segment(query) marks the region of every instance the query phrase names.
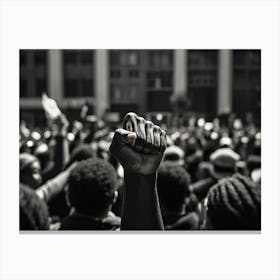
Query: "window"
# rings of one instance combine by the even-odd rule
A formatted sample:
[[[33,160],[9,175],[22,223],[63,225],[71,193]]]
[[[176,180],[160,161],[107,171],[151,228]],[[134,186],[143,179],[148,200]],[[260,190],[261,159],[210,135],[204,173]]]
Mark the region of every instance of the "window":
[[[187,67],[188,71],[187,75],[188,75],[187,79],[188,95],[190,107],[190,110],[201,113],[205,113],[210,116],[214,116],[216,113],[217,84],[217,50],[189,50],[188,53]]]
[[[261,112],[261,50],[234,50],[233,53],[233,111],[240,117],[245,117],[246,113],[249,112],[253,113],[255,119],[260,122]]]
[[[173,65],[173,51],[169,50],[151,50],[150,52],[149,50],[148,57],[149,61],[148,63],[150,68],[165,68],[172,67]]]
[[[109,55],[110,93],[111,106],[111,110],[118,107],[122,114],[126,110],[128,105],[138,109],[135,110],[144,112],[148,110],[153,111],[155,110],[162,111],[170,110],[170,99],[173,89],[173,50],[110,50]],[[161,102],[158,101],[160,97]]]
[[[46,50],[20,50],[20,97],[41,97],[42,92],[48,91],[47,84],[47,73],[48,69],[47,52]]]
[[[140,61],[141,51],[137,50],[110,50],[109,53],[109,62],[110,84],[110,89],[111,105],[116,104],[135,104],[138,102],[137,99],[140,92],[140,85],[142,82],[140,79],[142,63],[141,65]]]
[[[170,98],[172,94],[173,90],[173,50],[147,50],[147,59],[148,61],[146,70],[146,89],[147,95],[148,111],[171,111],[170,102]]]
[[[64,50],[63,53],[64,80],[64,93],[66,97],[92,97],[94,94],[94,52],[91,50]]]

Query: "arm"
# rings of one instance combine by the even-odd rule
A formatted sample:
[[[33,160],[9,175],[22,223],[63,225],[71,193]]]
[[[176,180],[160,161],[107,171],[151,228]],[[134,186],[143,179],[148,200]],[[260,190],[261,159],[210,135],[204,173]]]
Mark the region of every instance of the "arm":
[[[110,147],[110,150],[113,155],[123,165],[125,172],[125,184],[121,228],[123,230],[163,230],[163,224],[159,204],[156,185],[156,172],[162,158],[166,145],[166,137],[165,132],[158,127],[133,113],[128,113],[124,120],[124,129],[119,129],[116,131]]]
[[[122,212],[121,229],[126,229],[130,230],[136,229],[163,230],[163,224],[160,209],[157,191],[156,186],[156,174],[147,175],[143,175],[135,173],[129,172],[125,172],[125,185],[123,207]]]
[[[72,164],[72,165],[52,179],[48,181],[37,189],[36,190],[36,194],[43,200],[47,202],[51,200],[64,190],[64,189],[66,185],[71,171],[75,166],[77,164]]]
[[[68,120],[66,118],[63,114],[61,114],[56,121],[55,127],[54,136],[56,143],[55,148],[54,161],[57,168],[61,170],[64,166],[69,160],[70,155],[69,154],[69,147],[67,137],[67,131],[69,124]]]
[[[64,166],[69,160],[69,146],[67,138],[67,132],[68,124],[69,124],[66,118],[63,114],[60,114],[53,122],[53,128],[52,126],[53,135],[54,147],[52,165],[43,173],[44,181],[54,177],[55,176],[62,170]]]
[[[46,93],[42,93],[42,106],[45,112],[48,122],[52,124],[52,130],[54,145],[54,153],[53,151],[54,157],[52,163],[48,169],[44,171],[43,177],[44,181],[48,180],[48,179],[53,177],[59,173],[63,168],[65,164],[69,159],[69,153],[67,137],[67,129],[69,124],[67,118],[62,113],[54,99],[47,97]]]

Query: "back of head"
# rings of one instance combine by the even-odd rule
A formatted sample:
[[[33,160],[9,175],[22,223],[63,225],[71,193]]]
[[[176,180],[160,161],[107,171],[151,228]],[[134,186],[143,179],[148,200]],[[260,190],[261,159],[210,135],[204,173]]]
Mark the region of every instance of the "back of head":
[[[208,206],[207,215],[208,221],[213,229],[222,230],[260,230],[261,226],[261,193],[260,186],[256,184],[248,178],[236,173],[233,177],[220,180],[209,192],[207,197],[208,201]]]
[[[162,162],[158,170],[158,179],[157,184],[159,197],[161,205],[167,209],[173,211],[177,211],[181,209],[185,201],[185,199],[189,194],[190,177],[186,170],[182,167],[170,162]]]
[[[102,213],[108,209],[113,202],[115,196],[115,192],[117,185],[117,176],[115,170],[111,164],[101,159],[95,158],[85,160],[78,163],[76,167],[72,170],[68,180],[68,196],[70,204],[81,214],[98,215]]]
[[[186,142],[185,151],[186,155],[191,155],[191,154],[195,153],[198,147],[198,143],[195,137],[191,137],[189,138],[188,138]]]
[[[231,176],[236,172],[237,168],[237,163],[240,159],[240,156],[230,148],[219,148],[219,149],[212,153],[210,156],[211,167],[209,171],[211,176],[215,179],[219,179]]]
[[[26,170],[30,165],[31,164],[36,161],[38,161],[38,159],[36,157],[31,154],[27,153],[21,153],[19,156],[20,172],[25,172]]]
[[[68,166],[70,166],[73,162],[78,161],[87,160],[85,159],[93,158],[95,155],[96,154],[94,148],[89,144],[80,144],[72,151],[69,162],[67,165]]]
[[[167,147],[164,153],[164,161],[173,163],[179,165],[184,165],[184,160],[185,154],[183,150],[179,147],[175,145],[174,145]]]
[[[22,153],[19,157],[20,169],[20,182],[34,189],[38,188],[42,182],[41,170],[41,166],[39,160],[34,156],[30,154],[26,153]]]
[[[49,226],[47,204],[39,198],[33,190],[26,186],[22,185],[20,187],[20,230],[48,230]]]

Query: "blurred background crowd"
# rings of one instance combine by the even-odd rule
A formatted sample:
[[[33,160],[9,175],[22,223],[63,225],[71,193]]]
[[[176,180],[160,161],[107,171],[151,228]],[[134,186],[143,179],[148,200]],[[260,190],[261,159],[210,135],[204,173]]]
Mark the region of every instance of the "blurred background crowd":
[[[261,226],[260,190],[261,186],[260,67],[260,51],[256,50],[70,50],[20,50],[20,139],[19,143],[20,179],[20,230],[114,230],[120,227],[124,177],[124,168],[109,154],[109,148],[115,129],[122,126],[122,118],[128,112],[133,111],[158,125],[167,132],[167,148],[158,172],[158,193],[165,229],[170,230],[259,230]]]

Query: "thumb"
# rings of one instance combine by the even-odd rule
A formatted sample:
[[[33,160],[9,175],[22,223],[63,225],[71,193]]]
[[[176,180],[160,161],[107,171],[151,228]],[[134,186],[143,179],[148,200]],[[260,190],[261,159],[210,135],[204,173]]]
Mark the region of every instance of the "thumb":
[[[117,129],[115,132],[114,138],[121,144],[134,144],[136,140],[137,136],[135,132],[133,132],[120,128],[121,129]]]
[[[122,130],[121,128],[116,130],[109,149],[113,154],[122,149],[122,147],[126,146],[126,145],[130,144],[134,145],[135,141],[137,137],[136,133],[123,129]]]

